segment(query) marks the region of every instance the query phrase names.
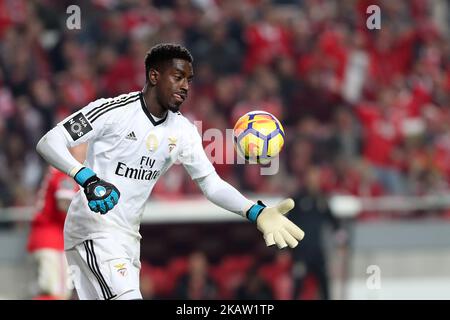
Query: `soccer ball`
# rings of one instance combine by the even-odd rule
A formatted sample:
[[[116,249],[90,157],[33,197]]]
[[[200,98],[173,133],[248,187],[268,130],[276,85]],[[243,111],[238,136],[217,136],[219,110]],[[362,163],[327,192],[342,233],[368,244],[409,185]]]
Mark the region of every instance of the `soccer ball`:
[[[261,164],[267,164],[280,153],[284,144],[285,135],[283,127],[277,118],[273,115],[264,111],[251,111],[239,118],[234,126],[233,133],[234,146],[238,154],[250,162],[255,162]]]

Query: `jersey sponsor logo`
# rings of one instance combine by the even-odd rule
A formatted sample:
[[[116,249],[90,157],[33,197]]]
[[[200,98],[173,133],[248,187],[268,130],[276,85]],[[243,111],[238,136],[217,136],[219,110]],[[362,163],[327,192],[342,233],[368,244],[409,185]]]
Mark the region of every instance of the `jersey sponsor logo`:
[[[118,162],[115,172],[116,175],[132,179],[141,180],[146,180],[148,181],[157,179],[160,175],[162,171],[154,169],[156,170],[145,169],[142,165],[138,168],[136,168],[130,167],[126,164],[122,162]],[[155,160],[153,160],[153,165]]]
[[[92,127],[84,115],[80,112],[63,124],[63,125],[74,141],[78,140],[81,137],[94,129]]]
[[[137,138],[134,132],[134,131],[130,132],[125,138],[126,139],[134,141],[137,141]]]
[[[159,145],[159,142],[155,134],[151,133],[147,136],[146,141],[146,145],[147,149],[151,152],[155,152]]]

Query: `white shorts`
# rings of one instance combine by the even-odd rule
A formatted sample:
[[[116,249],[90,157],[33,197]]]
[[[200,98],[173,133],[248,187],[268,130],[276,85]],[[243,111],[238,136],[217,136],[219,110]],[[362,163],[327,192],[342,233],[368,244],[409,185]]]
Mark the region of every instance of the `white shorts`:
[[[139,243],[132,245],[126,245],[108,236],[108,238],[96,238],[91,240],[87,240],[71,249],[66,250],[66,254],[69,268],[76,291],[80,300],[114,300],[143,299],[139,289],[139,274],[140,270],[139,253]]]
[[[53,249],[40,249],[33,252],[32,254],[37,264],[37,270],[38,274],[37,278],[38,282],[38,294],[44,294],[53,296],[59,299],[69,299],[72,292],[72,288],[70,284],[68,268],[67,262],[64,251]]]

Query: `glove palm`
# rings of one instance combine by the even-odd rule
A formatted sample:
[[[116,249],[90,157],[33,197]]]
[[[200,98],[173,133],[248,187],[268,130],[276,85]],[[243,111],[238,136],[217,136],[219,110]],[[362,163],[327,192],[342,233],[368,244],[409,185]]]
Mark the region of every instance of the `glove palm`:
[[[304,236],[304,232],[296,225],[287,218],[286,218],[285,214],[292,210],[295,204],[293,200],[289,198],[282,201],[274,207],[265,207],[259,215],[256,221],[258,230],[262,231],[267,247],[276,244],[279,249],[283,248],[287,246],[293,248],[298,245],[298,241],[302,240]]]

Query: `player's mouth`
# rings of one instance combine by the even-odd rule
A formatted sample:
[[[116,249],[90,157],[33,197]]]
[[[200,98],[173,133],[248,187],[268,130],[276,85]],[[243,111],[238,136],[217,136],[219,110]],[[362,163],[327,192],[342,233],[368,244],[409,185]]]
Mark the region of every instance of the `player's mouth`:
[[[173,94],[173,95],[178,102],[181,103],[186,99],[186,95],[183,93],[177,93]]]

